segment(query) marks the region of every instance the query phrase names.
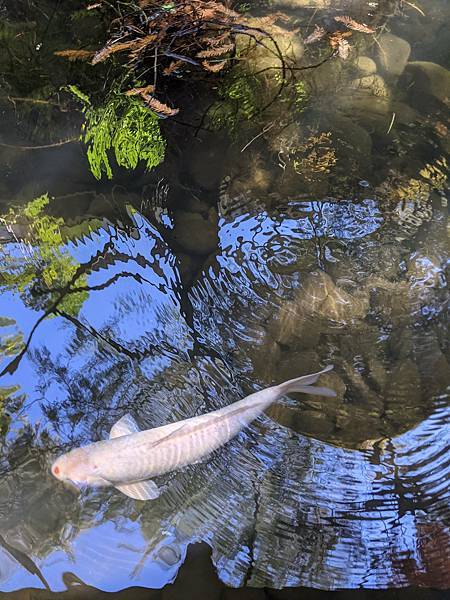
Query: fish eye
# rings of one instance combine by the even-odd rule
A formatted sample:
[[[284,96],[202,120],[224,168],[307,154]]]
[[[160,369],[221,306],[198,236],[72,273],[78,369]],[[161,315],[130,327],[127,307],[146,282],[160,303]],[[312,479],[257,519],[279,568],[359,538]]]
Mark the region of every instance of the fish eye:
[[[60,474],[60,469],[57,465],[53,467],[53,474],[57,476],[58,475]]]

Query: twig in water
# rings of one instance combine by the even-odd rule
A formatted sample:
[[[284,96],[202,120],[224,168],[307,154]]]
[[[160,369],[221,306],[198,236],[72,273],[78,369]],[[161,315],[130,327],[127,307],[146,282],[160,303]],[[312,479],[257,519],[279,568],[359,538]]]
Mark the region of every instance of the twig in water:
[[[7,95],[9,96],[0,96],[0,100],[8,100],[14,104],[17,102],[25,102],[34,104],[38,104],[49,105],[57,107],[64,111],[64,107],[60,104],[56,102],[48,100],[31,98],[25,97],[16,97]]]
[[[254,137],[241,149],[241,153],[245,151],[254,141],[263,135],[267,132],[274,126],[275,122],[273,122],[269,125],[264,127],[262,131]]]
[[[58,142],[50,144],[34,146],[25,146],[9,144],[1,143],[0,141],[0,147],[15,149],[23,151],[45,149],[57,147],[70,143],[74,142],[79,141],[79,136]]]
[[[422,9],[418,7],[418,6],[407,0],[403,0],[405,3],[406,4],[418,11],[421,15],[425,17],[426,15],[422,10]]]
[[[391,131],[396,117],[396,113],[394,112],[393,112],[391,121],[388,129],[386,133],[389,134]]]

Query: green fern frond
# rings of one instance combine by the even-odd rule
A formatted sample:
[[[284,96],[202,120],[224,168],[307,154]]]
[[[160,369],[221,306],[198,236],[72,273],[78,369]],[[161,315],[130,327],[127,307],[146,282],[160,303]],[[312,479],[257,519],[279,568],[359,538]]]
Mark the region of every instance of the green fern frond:
[[[75,86],[69,86],[69,90],[76,98],[82,102],[85,118],[81,138],[87,147],[87,156],[92,173],[99,180],[104,173],[110,179],[113,175],[108,153],[113,150],[118,165],[130,169],[135,169],[140,161],[144,161],[148,170],[157,166],[164,160],[166,143],[160,132],[159,119],[156,114],[147,108],[140,99],[123,95],[118,93],[112,94],[110,98],[103,106],[93,107],[89,98]]]

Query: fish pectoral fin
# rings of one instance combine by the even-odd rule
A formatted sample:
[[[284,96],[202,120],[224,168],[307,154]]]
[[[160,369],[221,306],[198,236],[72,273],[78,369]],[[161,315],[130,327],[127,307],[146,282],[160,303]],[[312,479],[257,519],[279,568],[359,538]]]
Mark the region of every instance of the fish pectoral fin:
[[[113,425],[110,432],[110,439],[119,437],[139,432],[140,430],[134,418],[130,414],[126,414]]]
[[[151,480],[144,481],[127,484],[119,485],[114,485],[118,490],[129,497],[138,500],[149,500],[156,499],[160,494],[160,490],[156,484]]]

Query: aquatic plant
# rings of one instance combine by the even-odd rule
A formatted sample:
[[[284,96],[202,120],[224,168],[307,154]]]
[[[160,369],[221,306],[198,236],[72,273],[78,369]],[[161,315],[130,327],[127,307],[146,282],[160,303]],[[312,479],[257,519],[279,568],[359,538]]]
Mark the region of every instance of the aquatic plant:
[[[448,167],[445,157],[440,157],[432,163],[428,163],[418,172],[416,177],[411,177],[396,170],[391,170],[388,177],[376,189],[377,193],[392,211],[392,219],[401,226],[405,234],[409,237],[415,234],[420,226],[431,219],[433,215],[432,198],[432,191],[442,193],[448,184]]]
[[[309,94],[304,81],[301,80],[296,82],[294,86],[295,94],[295,101],[294,101],[296,110],[299,114],[305,110],[306,106],[309,96]]]
[[[94,107],[91,102],[89,97],[72,84],[69,89],[76,98],[82,103],[85,120],[83,125],[81,139],[87,146],[87,156],[92,173],[99,180],[104,172],[109,179],[113,174],[108,154],[112,149],[118,165],[133,170],[141,160],[145,162],[146,168],[149,170],[157,166],[164,160],[165,152],[165,141],[161,134],[158,117],[154,112],[145,107],[143,103],[133,95],[124,95],[117,92],[110,95],[109,99],[102,106]]]
[[[395,170],[391,170],[388,177],[377,189],[378,194],[389,199],[391,204],[395,206],[400,203],[404,209],[406,203],[410,202],[417,205],[423,205],[429,201],[430,195],[433,190],[440,192],[446,187],[448,179],[448,165],[445,157],[440,157],[432,163],[428,163],[418,172],[416,177],[410,177]]]
[[[322,132],[310,135],[307,139],[296,148],[292,155],[292,162],[294,171],[306,180],[310,182],[316,180],[318,176],[329,174],[331,170],[336,164],[336,154],[332,144],[331,132]]]
[[[235,137],[240,123],[254,119],[261,107],[263,88],[261,80],[257,77],[251,74],[243,72],[231,73],[221,82],[218,91],[219,100],[211,108],[209,112],[209,121],[213,129],[219,130],[224,129],[233,137]]]
[[[64,290],[71,287],[71,283],[77,273],[79,265],[64,246],[61,230],[63,219],[43,213],[50,201],[47,193],[28,203],[23,207],[9,210],[1,219],[15,239],[16,243],[2,245],[0,249],[1,258],[0,285],[9,290],[19,293],[26,305],[40,309],[48,307],[58,301],[58,307],[69,315],[76,316],[89,293],[83,289],[79,291],[73,290],[68,294],[64,294]],[[83,288],[86,284],[86,275],[80,275],[77,279],[77,286]],[[16,231],[21,232],[19,237]]]
[[[420,170],[420,176],[424,179],[429,182],[430,186],[437,191],[443,191],[447,184],[448,179],[448,175],[449,169],[447,161],[445,157],[441,157],[431,164],[426,164],[424,168]]]

